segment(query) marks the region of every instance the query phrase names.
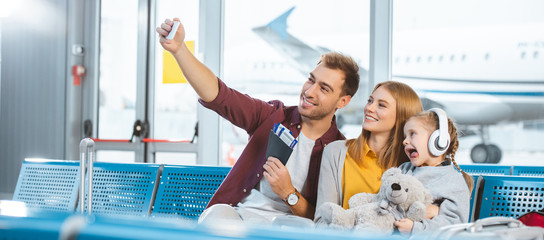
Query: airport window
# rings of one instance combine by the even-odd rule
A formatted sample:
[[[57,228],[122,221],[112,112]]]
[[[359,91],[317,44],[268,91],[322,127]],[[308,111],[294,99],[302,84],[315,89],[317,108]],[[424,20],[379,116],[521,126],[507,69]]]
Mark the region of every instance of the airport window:
[[[154,94],[154,105],[153,138],[164,140],[191,140],[195,132],[195,127],[197,120],[197,104],[198,96],[181,74],[181,72],[170,53],[166,52],[157,41],[155,45],[155,71]],[[199,0],[158,0],[157,4],[155,21],[159,24],[163,22],[166,18],[171,19],[177,17],[181,19],[186,30],[186,42],[198,58],[199,14]],[[166,59],[167,63],[163,62]]]
[[[370,1],[346,0],[338,1],[331,5],[329,1],[324,0],[314,1],[305,1],[283,0],[279,1],[249,0],[225,0],[223,79],[227,85],[241,92],[266,101],[277,99],[281,100],[287,105],[298,105],[302,85],[317,62],[320,55],[325,52],[325,48],[344,53],[361,60],[359,63],[361,68],[368,69],[369,29],[369,17]],[[223,165],[233,164],[247,142],[247,133],[222,119],[223,135],[222,147]],[[301,56],[295,56],[305,46],[285,45],[286,51],[281,50],[285,41],[269,42],[274,41],[263,33],[267,24],[279,18],[282,14],[286,14],[286,28],[280,28],[269,31],[293,36],[309,47],[310,51]],[[286,66],[279,71],[269,63],[282,64]],[[247,66],[257,66],[256,62],[263,62],[262,68],[252,68]],[[366,85],[358,94],[366,92]],[[359,129],[349,134],[359,134]],[[351,116],[337,118],[351,119]],[[353,125],[360,127],[360,122]],[[349,105],[356,106],[353,102]],[[240,9],[252,9],[250,11]]]
[[[513,1],[499,0],[484,0],[475,2],[470,0],[446,1],[413,0],[413,1],[393,1],[393,43],[392,54],[419,54],[431,51],[439,53],[449,51],[463,53],[459,54],[436,55],[439,62],[446,60],[452,62],[457,59],[472,64],[464,64],[461,70],[459,66],[449,65],[441,66],[439,70],[434,68],[408,68],[396,62],[392,66],[392,79],[406,82],[417,91],[426,109],[439,106],[445,110],[451,118],[457,122],[458,129],[464,133],[455,157],[458,164],[487,163],[497,163],[503,165],[544,165],[544,146],[541,141],[544,137],[544,107],[542,103],[544,90],[543,82],[544,71],[537,47],[542,35],[544,17],[539,9],[544,9],[544,2],[537,0],[529,0],[523,4]],[[539,59],[530,63],[519,60],[528,58]],[[507,31],[512,38],[505,39],[501,35]],[[470,3],[471,9],[463,8]],[[512,41],[519,43],[512,46]],[[469,55],[475,56],[467,60]]]
[[[133,127],[136,117],[136,89],[137,83],[136,79],[137,67],[138,2],[129,0],[115,0],[113,1],[102,1],[101,6],[100,61],[98,125],[98,138],[105,139],[129,139],[132,133]],[[119,14],[119,9],[123,9],[123,14]],[[121,35],[124,41],[119,41]]]
[[[97,161],[104,162],[128,163],[136,162],[135,161],[135,152],[133,151],[126,151],[104,150],[97,150],[96,153],[96,157]]]
[[[163,152],[156,152],[155,155],[155,163],[160,164],[181,165],[196,165],[196,162],[197,158],[196,153],[183,153]]]
[[[164,53],[158,41],[148,39],[149,30],[154,33],[155,27],[167,18],[181,17],[187,30],[186,40],[190,41],[191,48],[197,51],[197,47],[199,4],[199,0],[186,0],[182,1],[166,0],[150,1],[113,0],[100,2],[100,53],[98,107],[97,139],[98,161],[139,162],[148,161],[153,163],[153,153],[160,144],[153,140],[172,141],[176,144],[189,142],[195,134],[197,97],[194,91],[183,81],[183,77],[171,55]],[[150,40],[153,44],[153,50],[146,49]],[[146,135],[133,136],[138,130]],[[149,14],[148,9],[156,10],[154,14]],[[166,60],[169,65],[162,70]],[[142,122],[141,127],[137,127],[137,122]],[[170,149],[178,151],[177,146]],[[152,16],[156,19],[144,19]],[[156,39],[156,33],[151,36]],[[119,41],[121,35],[123,41]]]

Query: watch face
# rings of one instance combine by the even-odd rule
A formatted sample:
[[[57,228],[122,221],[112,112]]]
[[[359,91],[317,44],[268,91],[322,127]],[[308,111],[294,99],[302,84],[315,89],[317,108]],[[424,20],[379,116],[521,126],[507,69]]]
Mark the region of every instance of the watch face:
[[[288,204],[292,206],[296,204],[297,203],[299,198],[298,197],[295,193],[291,194],[290,194],[287,199]]]

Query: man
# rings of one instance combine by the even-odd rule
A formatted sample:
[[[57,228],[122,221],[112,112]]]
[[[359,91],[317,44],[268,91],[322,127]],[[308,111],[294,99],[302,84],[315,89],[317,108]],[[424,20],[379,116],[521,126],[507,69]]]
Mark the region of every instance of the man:
[[[335,120],[335,111],[347,105],[358,88],[359,81],[358,66],[351,58],[337,53],[324,54],[314,70],[310,74],[302,89],[298,106],[286,106],[280,101],[265,102],[240,93],[228,87],[191,54],[184,42],[185,32],[183,25],[180,25],[172,40],[165,38],[172,29],[173,22],[168,19],[157,28],[162,47],[173,55],[189,83],[200,97],[199,102],[204,106],[214,111],[237,126],[246,130],[250,137],[248,144],[224,181],[210,201],[207,208],[201,216],[199,222],[215,218],[226,218],[244,221],[250,220],[270,222],[277,216],[294,215],[313,219],[317,194],[317,188],[322,151],[326,144],[345,137],[338,130]],[[275,123],[280,123],[289,129],[298,140],[285,167],[277,158],[271,157],[266,159],[265,155],[269,133]]]

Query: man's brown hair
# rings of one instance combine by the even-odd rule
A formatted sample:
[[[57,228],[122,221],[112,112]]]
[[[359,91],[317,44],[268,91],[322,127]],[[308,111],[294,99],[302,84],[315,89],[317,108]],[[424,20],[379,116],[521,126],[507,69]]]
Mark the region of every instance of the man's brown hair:
[[[333,69],[338,69],[342,71],[345,75],[344,82],[342,90],[344,94],[353,97],[357,91],[359,86],[360,77],[358,72],[359,68],[356,62],[349,56],[342,54],[338,52],[329,52],[322,55],[318,63],[318,65],[322,63],[328,68]]]

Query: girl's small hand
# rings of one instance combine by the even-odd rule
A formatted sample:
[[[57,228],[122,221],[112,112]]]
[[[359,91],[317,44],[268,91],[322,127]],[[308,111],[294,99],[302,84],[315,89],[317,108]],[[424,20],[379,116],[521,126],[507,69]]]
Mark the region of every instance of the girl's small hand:
[[[402,219],[394,222],[394,226],[398,228],[399,232],[404,233],[410,233],[412,230],[414,223],[412,220],[408,219]]]
[[[427,208],[426,214],[425,214],[424,218],[427,219],[431,219],[439,214],[440,207],[433,204],[430,204]]]

